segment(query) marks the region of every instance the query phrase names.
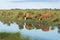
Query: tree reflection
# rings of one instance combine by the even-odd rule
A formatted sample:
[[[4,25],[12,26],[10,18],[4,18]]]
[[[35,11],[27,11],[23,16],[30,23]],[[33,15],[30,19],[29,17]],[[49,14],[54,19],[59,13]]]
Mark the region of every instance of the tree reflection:
[[[52,25],[51,30],[54,30],[56,28],[53,26]]]
[[[23,23],[19,21],[16,22],[16,23],[19,27],[19,29],[23,29]]]

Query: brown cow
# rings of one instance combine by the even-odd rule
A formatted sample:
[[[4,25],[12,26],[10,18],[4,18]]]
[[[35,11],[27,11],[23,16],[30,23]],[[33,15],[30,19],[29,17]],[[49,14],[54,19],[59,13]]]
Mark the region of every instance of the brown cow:
[[[27,18],[31,15],[28,13],[26,13],[25,16]]]
[[[26,12],[28,13],[25,13],[25,20],[29,18],[30,14],[31,13]]]
[[[44,13],[39,16],[39,20],[45,18],[47,18],[51,15],[48,13]]]

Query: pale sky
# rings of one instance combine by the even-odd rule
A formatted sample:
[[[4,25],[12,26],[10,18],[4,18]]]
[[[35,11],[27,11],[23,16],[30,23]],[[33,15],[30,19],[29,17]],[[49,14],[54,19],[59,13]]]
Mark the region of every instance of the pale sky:
[[[59,8],[60,10],[60,0],[32,0],[34,1],[30,0],[0,0],[0,9],[10,9],[15,8],[26,9],[26,8],[29,9],[35,9],[48,8]]]

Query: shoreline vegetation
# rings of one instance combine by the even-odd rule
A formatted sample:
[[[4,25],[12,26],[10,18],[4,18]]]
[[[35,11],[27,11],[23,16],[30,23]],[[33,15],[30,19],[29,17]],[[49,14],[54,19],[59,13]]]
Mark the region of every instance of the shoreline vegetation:
[[[36,22],[42,23],[40,22],[44,21],[49,24],[50,24],[49,21],[57,25],[60,21],[59,22],[60,18],[60,9],[29,9],[31,10],[27,9],[26,10],[22,9],[20,10],[16,9],[14,10],[0,10],[0,21],[5,22],[3,21],[8,22],[8,21],[11,22],[18,22],[16,21],[25,22],[33,22],[31,21]],[[25,20],[26,19],[28,20]]]
[[[58,31],[59,33],[60,31],[60,9],[12,9],[10,10],[0,10],[0,21],[4,24],[6,24],[10,26],[10,24],[14,23],[15,22],[19,27],[19,29],[23,29],[23,24],[26,23],[25,28],[29,30],[32,29],[36,28],[37,29],[42,29],[44,31],[49,31],[50,26],[52,26],[51,29],[53,30],[55,25],[56,27],[57,25]]]
[[[19,32],[15,33],[10,33],[4,32],[0,32],[0,40],[30,40],[29,37],[25,37],[27,38],[22,37],[20,33]]]

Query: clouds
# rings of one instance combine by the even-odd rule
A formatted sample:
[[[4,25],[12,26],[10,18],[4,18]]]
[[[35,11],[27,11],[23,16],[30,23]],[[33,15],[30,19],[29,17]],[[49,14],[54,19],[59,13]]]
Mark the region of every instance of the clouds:
[[[51,0],[50,1],[52,1],[52,2],[48,2],[49,0],[46,0],[46,1],[45,0],[41,2],[41,0],[40,1],[39,0],[35,0],[35,1],[37,1],[37,2],[34,2],[34,0],[33,1],[32,0],[29,0],[29,3],[28,0],[2,0],[2,1],[0,1],[0,9],[12,9],[12,8],[20,8],[20,9],[26,9],[27,8],[27,9],[41,9],[41,8],[60,8],[60,2],[56,1],[56,0],[53,0],[53,1]],[[55,1],[53,2],[53,1]],[[24,1],[24,2],[23,2]],[[26,1],[26,2],[25,2]],[[32,2],[31,1],[32,1]],[[39,2],[38,2],[39,1]]]
[[[21,0],[7,0],[10,1],[23,1]]]
[[[10,2],[14,3],[25,2],[60,2],[60,0],[0,0],[0,2]]]
[[[8,3],[0,4],[0,9],[9,9],[14,8],[27,9],[35,9],[48,8],[60,8],[60,4],[59,6],[60,3],[55,3],[43,2],[27,2],[21,3],[23,2],[19,3]]]
[[[23,2],[59,2],[60,0],[9,0],[12,2],[16,2],[17,3],[22,1]]]

